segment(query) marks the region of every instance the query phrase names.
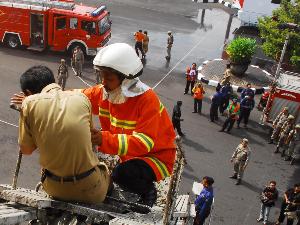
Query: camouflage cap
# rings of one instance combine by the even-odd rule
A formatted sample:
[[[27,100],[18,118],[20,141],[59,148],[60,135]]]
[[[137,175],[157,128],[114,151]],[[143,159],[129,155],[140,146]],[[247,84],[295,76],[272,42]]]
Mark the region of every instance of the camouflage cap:
[[[288,118],[290,120],[292,120],[296,118],[292,115],[289,115]]]
[[[300,124],[298,124],[294,127],[297,129],[300,129]]]

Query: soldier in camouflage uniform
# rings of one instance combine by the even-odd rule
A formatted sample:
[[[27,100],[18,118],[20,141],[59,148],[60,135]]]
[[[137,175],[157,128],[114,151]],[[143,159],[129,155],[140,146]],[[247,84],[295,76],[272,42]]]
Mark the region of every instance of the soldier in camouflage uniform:
[[[281,129],[285,121],[286,123],[288,116],[288,107],[284,107],[283,109],[277,116],[273,123],[273,131],[270,139],[269,144],[271,144],[276,140],[278,139]]]
[[[282,126],[281,131],[279,135],[279,140],[275,151],[274,152],[274,153],[278,153],[281,147],[283,147],[285,149],[286,146],[285,145],[287,138],[289,134],[294,128],[294,119],[295,119],[293,115],[289,115],[287,121],[286,120]],[[284,156],[284,154],[285,150],[283,150],[281,155]]]
[[[76,47],[73,53],[73,57],[72,59],[75,71],[76,74],[74,75],[81,77],[82,75],[82,67],[84,63],[84,55],[81,49],[79,48],[81,47]]]
[[[244,138],[240,144],[237,147],[232,156],[231,161],[232,162],[234,163],[234,174],[229,178],[236,179],[237,179],[236,185],[238,185],[240,184],[245,170],[249,162],[251,151],[249,145],[248,139]]]
[[[300,124],[297,124],[293,130],[289,133],[286,143],[288,146],[287,156],[286,156],[284,160],[287,161],[292,161],[290,160],[295,159],[295,151],[299,151],[300,143]]]
[[[63,91],[65,88],[66,83],[68,76],[68,66],[66,64],[64,59],[61,59],[61,63],[58,68],[58,76],[57,74],[58,85],[60,85]]]

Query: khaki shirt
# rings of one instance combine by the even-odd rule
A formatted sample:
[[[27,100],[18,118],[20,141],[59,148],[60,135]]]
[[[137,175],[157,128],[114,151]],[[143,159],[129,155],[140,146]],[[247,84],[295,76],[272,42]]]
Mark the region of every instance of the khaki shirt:
[[[84,172],[98,165],[99,161],[92,150],[91,135],[90,130],[91,124],[91,106],[87,97],[82,93],[67,91],[63,92],[60,86],[54,83],[45,87],[40,94],[37,94],[26,97],[22,105],[19,123],[19,144],[30,147],[38,146],[40,154],[40,165],[54,174],[58,176],[73,176]]]
[[[287,136],[294,128],[294,123],[289,123],[291,122],[287,121],[282,125],[281,133],[280,134],[283,138],[283,136]]]
[[[249,161],[251,153],[251,151],[249,147],[250,146],[245,147],[244,148],[242,144],[239,144],[234,152],[232,156],[232,159],[234,159],[238,161],[243,161],[247,165]]]
[[[280,112],[276,118],[273,123],[274,126],[282,127],[285,122],[287,121],[288,115],[289,114],[285,114],[282,112]]]

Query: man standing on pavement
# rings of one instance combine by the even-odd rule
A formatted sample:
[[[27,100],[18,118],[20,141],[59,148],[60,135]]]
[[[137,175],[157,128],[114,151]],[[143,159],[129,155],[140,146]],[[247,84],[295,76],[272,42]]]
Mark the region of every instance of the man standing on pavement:
[[[236,185],[238,185],[240,184],[245,170],[249,162],[251,151],[249,145],[248,139],[244,138],[240,144],[237,147],[232,156],[231,161],[234,165],[234,174],[229,178],[236,179],[237,179]]]
[[[142,45],[143,44],[144,57],[146,57],[146,53],[148,52],[149,40],[148,32],[146,31],[144,31],[144,37]]]
[[[72,59],[75,71],[75,75],[81,77],[82,75],[82,69],[84,62],[84,55],[80,47],[78,45],[74,50],[73,54],[73,58]]]
[[[295,151],[299,151],[300,145],[300,124],[297,124],[293,130],[289,133],[286,143],[288,146],[287,156],[286,156],[284,160],[286,161],[290,161],[295,160]],[[293,163],[292,161],[291,163]]]
[[[211,122],[215,122],[213,121],[218,120],[218,109],[220,104],[222,100],[222,96],[220,91],[220,87],[217,87],[216,89],[216,93],[212,96],[211,101],[210,114],[210,118]]]
[[[195,62],[194,64],[193,62],[192,67],[188,67],[186,71],[186,85],[185,89],[184,94],[188,94],[189,90],[190,86],[191,88],[191,95],[193,95],[193,92],[192,91],[194,87],[195,83],[196,79],[197,80],[198,75],[197,66]]]
[[[281,131],[283,125],[287,120],[289,114],[288,109],[288,107],[284,107],[280,113],[277,116],[273,123],[273,131],[270,139],[269,144],[271,144],[275,141],[273,140],[277,140]]]
[[[245,98],[241,100],[240,107],[241,107],[240,111],[240,115],[238,120],[237,123],[237,127],[240,128],[240,123],[244,118],[244,127],[246,128],[247,126],[250,114],[254,107],[255,103],[253,97],[249,96],[245,96]]]
[[[251,89],[251,85],[252,84],[248,83],[245,89],[242,90],[241,95],[241,99],[244,99],[246,95],[247,96],[254,98],[254,94],[255,94],[253,90]]]
[[[144,35],[142,31],[143,30],[140,30],[134,34],[135,40],[136,41],[135,46],[135,50],[137,55],[139,56],[139,51],[141,52],[142,56],[143,59],[145,56],[145,54],[143,48]]]
[[[42,175],[41,180],[43,188],[49,195],[56,199],[66,201],[73,201],[94,204],[101,203],[105,198],[110,182],[110,177],[106,165],[100,163],[93,151],[92,146],[90,130],[92,126],[91,114],[92,110],[91,104],[86,96],[81,93],[72,92],[68,91],[64,92],[59,85],[55,84],[54,76],[51,70],[44,66],[34,66],[21,75],[20,80],[21,88],[25,96],[16,95],[12,99],[12,103],[23,104],[20,111],[19,130],[19,141],[20,151],[24,154],[30,155],[34,151],[38,149],[40,156],[40,164],[42,168]]]
[[[281,207],[280,214],[275,225],[280,225],[284,220],[287,213],[287,225],[293,225],[294,219],[296,216],[296,210],[300,208],[300,183],[294,185],[294,188],[288,189],[284,194],[284,198],[282,202]]]
[[[194,203],[195,205],[196,217],[195,217],[193,225],[203,225],[205,222],[205,220],[209,215],[210,214],[214,196],[213,192],[213,188],[212,186],[214,182],[214,180],[212,177],[204,176],[202,180],[203,189],[202,190],[197,197]]]
[[[181,119],[181,111],[182,101],[177,101],[177,104],[174,106],[172,116],[172,121],[174,129],[176,129],[179,136],[184,136],[184,134],[181,129],[181,121],[183,121],[183,119]]]
[[[192,93],[194,93],[193,97],[194,99],[194,109],[193,113],[196,113],[201,114],[202,112],[202,100],[205,93],[205,91],[201,82],[200,82],[198,83],[197,83],[195,87],[192,89]]]
[[[263,221],[263,225],[267,225],[268,224],[268,220],[271,207],[275,206],[275,202],[277,201],[278,197],[278,192],[276,188],[276,182],[274,181],[270,181],[268,186],[264,188],[263,192],[262,192],[260,197],[261,201],[261,208],[259,217],[257,220],[257,222]]]
[[[227,111],[227,118],[224,123],[222,129],[218,132],[224,132],[227,127],[227,133],[230,133],[230,131],[234,125],[235,121],[238,119],[240,111],[240,105],[237,101],[237,99],[233,99],[231,104],[228,106]]]
[[[221,90],[222,96],[222,100],[220,104],[219,110],[220,114],[223,114],[227,107],[228,107],[230,99],[233,93],[233,88],[232,90],[231,83],[229,82],[227,82],[225,86],[222,86]]]
[[[58,85],[60,85],[63,91],[64,91],[67,79],[69,74],[68,73],[68,66],[66,64],[64,59],[61,59],[61,62],[58,68],[58,76],[57,74]]]
[[[275,150],[274,153],[278,153],[281,147],[283,147],[282,156],[283,157],[285,153],[286,147],[286,141],[289,134],[294,128],[295,124],[294,123],[294,119],[295,119],[293,115],[289,115],[287,120],[282,126],[282,127],[281,131],[279,135],[279,139]]]
[[[153,182],[164,179],[172,174],[175,157],[175,133],[167,111],[153,90],[148,86],[140,81],[138,77],[143,73],[143,64],[133,48],[127,44],[123,43],[115,43],[102,48],[97,54],[93,62],[94,68],[99,70],[102,80],[102,84],[81,91],[90,99],[92,107],[92,111],[94,115],[99,115],[102,130],[92,129],[92,143],[99,146],[98,150],[106,154],[117,155],[121,158],[121,162],[113,169],[112,176],[113,181],[125,190],[138,194],[140,197],[139,202],[152,207],[156,200],[157,196],[157,191]]]
[[[173,36],[171,31],[168,31],[167,47],[167,54],[166,58],[165,56],[166,60],[170,60],[171,58],[171,50],[174,40]]]

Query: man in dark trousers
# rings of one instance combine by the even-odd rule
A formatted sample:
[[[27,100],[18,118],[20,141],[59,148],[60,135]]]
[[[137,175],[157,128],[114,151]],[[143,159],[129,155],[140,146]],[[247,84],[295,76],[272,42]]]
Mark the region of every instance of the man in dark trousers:
[[[194,225],[203,225],[205,222],[205,220],[209,215],[211,211],[211,207],[213,202],[213,199],[214,197],[212,184],[214,183],[214,179],[210,177],[206,176],[202,179],[203,188],[202,190],[197,197],[194,203],[195,203],[195,206],[196,216],[194,220]]]
[[[184,134],[181,130],[181,126],[180,122],[184,120],[182,119],[181,118],[181,111],[182,101],[177,101],[177,103],[174,107],[173,109],[172,120],[173,125],[174,129],[176,129],[179,136],[184,136]]]
[[[218,120],[218,109],[220,105],[222,99],[222,95],[220,91],[220,87],[217,87],[216,89],[216,93],[212,96],[211,103],[210,114],[210,118],[211,122],[215,122],[213,121]]]
[[[227,119],[226,119],[220,132],[224,132],[227,127],[227,133],[230,133],[230,131],[232,128],[236,120],[238,119],[240,111],[240,105],[237,101],[237,99],[233,99],[231,104],[229,105],[227,109],[228,111],[227,115]]]
[[[227,82],[225,86],[222,86],[221,90],[222,96],[222,100],[220,104],[219,109],[219,110],[222,115],[228,106],[229,102],[229,101],[233,93],[233,90],[231,86],[230,82]]]
[[[284,198],[281,205],[281,209],[280,214],[275,225],[280,225],[284,220],[287,213],[287,225],[293,225],[294,219],[292,216],[293,212],[295,214],[297,210],[297,207],[299,211],[300,205],[300,183],[294,185],[294,188],[288,189],[284,194]]]
[[[254,94],[255,94],[253,90],[251,89],[251,85],[249,82],[246,87],[246,88],[243,89],[241,93],[241,99],[244,99],[246,95],[247,96],[254,98]]]
[[[239,118],[237,122],[237,127],[240,128],[240,124],[243,119],[244,119],[244,126],[246,129],[248,122],[248,121],[250,114],[254,107],[255,103],[255,102],[252,96],[245,96],[244,99],[241,100],[240,107],[240,114]]]

